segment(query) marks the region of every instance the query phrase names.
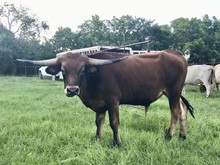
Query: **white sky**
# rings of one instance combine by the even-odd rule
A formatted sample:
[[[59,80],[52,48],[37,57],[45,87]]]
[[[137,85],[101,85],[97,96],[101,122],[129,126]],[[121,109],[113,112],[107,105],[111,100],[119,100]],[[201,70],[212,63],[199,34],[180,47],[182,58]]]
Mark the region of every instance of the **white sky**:
[[[149,20],[153,20],[160,25],[165,24],[169,24],[169,22],[180,17],[189,18],[195,17],[200,18],[206,14],[210,17],[215,16],[220,20],[220,0],[166,0],[150,0],[152,1],[144,0],[82,0],[7,0],[7,2],[17,5],[21,4],[21,5],[30,9],[32,13],[36,15],[40,21],[47,21],[50,27],[50,29],[47,35],[49,37],[53,36],[60,26],[65,27],[70,27],[74,32],[77,28],[77,26],[82,24],[86,20],[91,20],[91,15],[98,15],[102,21],[105,19],[111,20],[113,16],[120,17],[123,15],[132,15],[132,16],[144,18]],[[6,0],[0,0],[0,5],[2,5]]]

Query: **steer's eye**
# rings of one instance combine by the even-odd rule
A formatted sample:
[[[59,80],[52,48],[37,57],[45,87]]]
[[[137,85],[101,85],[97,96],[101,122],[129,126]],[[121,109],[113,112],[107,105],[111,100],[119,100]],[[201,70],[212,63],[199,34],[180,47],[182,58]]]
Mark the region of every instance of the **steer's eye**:
[[[61,70],[63,77],[65,77],[66,73],[64,70]]]
[[[78,75],[80,78],[83,74],[84,76],[85,71],[85,67],[83,67],[80,71]]]
[[[85,67],[83,67],[81,71],[81,73],[84,73],[85,69]]]

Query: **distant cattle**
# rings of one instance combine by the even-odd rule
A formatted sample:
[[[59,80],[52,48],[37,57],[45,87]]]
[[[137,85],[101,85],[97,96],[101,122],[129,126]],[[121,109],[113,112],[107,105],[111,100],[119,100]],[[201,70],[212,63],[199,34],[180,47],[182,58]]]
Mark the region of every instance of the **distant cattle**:
[[[201,86],[200,87],[200,91],[202,92],[206,91],[206,97],[209,97],[212,92],[214,96],[215,95],[216,87],[215,73],[214,69],[211,65],[207,65],[203,64],[205,65],[196,65],[188,66],[186,79],[185,81],[185,85],[183,89],[184,94],[185,93],[185,89],[187,84],[192,84]]]
[[[220,64],[218,64],[214,66],[215,75],[216,81],[216,86],[219,91],[220,77]]]
[[[201,82],[197,85],[199,85],[199,91],[202,93],[206,92],[206,88],[202,82]]]
[[[163,94],[168,97],[171,115],[170,125],[166,133],[165,138],[169,140],[173,135],[176,124],[179,120],[180,128],[179,136],[182,140],[186,138],[186,122],[187,108],[193,117],[193,108],[185,98],[181,94],[187,71],[187,61],[180,52],[166,50],[164,51],[134,55],[122,54],[110,52],[98,52],[88,56],[69,52],[64,53],[63,55],[53,59],[39,61],[19,60],[20,61],[36,65],[47,65],[48,67],[46,71],[51,74],[56,74],[61,70],[63,74],[64,84],[64,91],[67,97],[78,95],[84,104],[95,112],[96,112],[96,124],[97,128],[96,135],[96,139],[101,139],[104,121],[105,121],[106,112],[108,110],[110,125],[113,131],[113,142],[115,146],[119,146],[121,142],[118,129],[120,121],[119,118],[119,105],[122,104],[141,105],[146,107],[146,109],[155,101],[163,95]]]

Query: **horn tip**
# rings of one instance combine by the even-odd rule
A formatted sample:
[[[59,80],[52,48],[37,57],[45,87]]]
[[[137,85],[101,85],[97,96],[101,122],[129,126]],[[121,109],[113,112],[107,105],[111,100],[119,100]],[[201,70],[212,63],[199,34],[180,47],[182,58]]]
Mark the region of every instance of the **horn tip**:
[[[16,59],[16,61],[18,61],[23,62],[27,60],[20,59]]]

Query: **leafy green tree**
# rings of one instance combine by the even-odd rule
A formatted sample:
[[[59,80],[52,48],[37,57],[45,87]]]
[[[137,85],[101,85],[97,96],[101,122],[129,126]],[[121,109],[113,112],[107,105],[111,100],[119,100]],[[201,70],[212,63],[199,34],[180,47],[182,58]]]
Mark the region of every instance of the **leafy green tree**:
[[[164,25],[160,26],[157,24],[156,24],[152,26],[151,34],[150,41],[151,39],[150,48],[152,50],[157,50],[172,49],[173,47],[173,40],[171,30],[169,26],[168,25]]]
[[[173,49],[182,50],[183,50],[184,46],[184,42],[185,43],[190,40],[191,35],[189,35],[189,30],[190,26],[189,19],[187,18],[181,18],[183,17],[176,19],[172,21],[171,20],[171,25],[170,25],[172,33],[173,39]]]
[[[0,6],[0,74],[14,74],[16,71],[16,63],[15,59],[20,58],[32,59],[36,59],[41,56],[40,51],[42,47],[40,43],[40,33],[44,30],[50,29],[46,22],[39,22],[37,18],[34,14],[30,14],[30,10],[21,6],[18,7],[13,4],[8,4],[6,1],[3,6]]]
[[[115,42],[115,45],[127,45],[129,44],[143,41],[151,35],[151,26],[153,22],[154,21],[147,20],[142,18],[138,18],[127,15],[124,15],[119,18],[113,17],[113,19],[112,20],[108,22],[108,28],[110,29],[111,35],[111,39],[114,44]],[[132,47],[134,48],[132,49],[145,49],[147,48],[142,46],[144,45],[137,45]]]
[[[203,56],[204,53],[203,53],[206,48],[205,42],[204,41],[204,37],[205,33],[204,32],[204,28],[201,20],[196,18],[192,18],[191,20],[187,18],[183,18],[181,17],[171,22],[171,28],[173,36],[173,42],[174,40],[173,48],[177,50],[179,50],[183,52],[186,50],[189,50],[191,55],[189,61],[192,62],[196,61],[201,62],[205,60]]]
[[[98,45],[103,45],[120,46],[138,42],[143,41],[151,35],[151,26],[153,22],[153,21],[146,20],[142,18],[137,18],[127,15],[123,16],[119,18],[113,17],[113,19],[111,20],[100,20],[99,16],[95,15],[93,15],[91,20],[86,20],[83,24],[79,26],[79,31],[77,32],[79,47],[88,47]],[[132,47],[134,48],[132,49],[147,49],[147,45],[136,45]]]
[[[72,32],[72,30],[70,28],[66,27],[67,28],[59,27],[55,34],[50,41],[53,45],[54,49],[54,51],[58,53],[61,52],[74,49],[78,48],[77,37],[76,33]]]
[[[18,7],[13,4],[8,4],[10,3],[5,2],[3,6],[0,6],[0,23],[6,28],[10,31],[13,32],[16,37],[16,38],[20,38],[28,40],[34,39],[38,39],[40,38],[40,34],[42,30],[48,30],[49,28],[48,24],[44,21],[40,22],[34,14],[31,14],[28,8],[23,8],[25,7],[21,6]]]
[[[219,40],[220,34],[220,24],[219,20],[215,17],[214,16],[211,20],[208,15],[204,15],[202,19],[193,18],[189,19],[180,18],[175,20],[171,22],[171,28],[174,40],[174,49],[177,49],[182,51],[187,50],[189,50],[191,55],[189,61],[195,63],[213,63],[220,60]]]
[[[94,15],[91,20],[86,20],[82,25],[78,26],[79,30],[77,34],[78,36],[78,41],[79,45],[81,48],[86,47],[88,47],[100,45],[111,45],[111,41],[110,36],[109,29],[108,29],[106,21],[100,20],[99,16],[98,15]]]
[[[208,15],[204,15],[202,21],[204,28],[205,34],[204,41],[207,47],[206,50],[206,60],[209,61],[213,62],[218,61],[220,60],[220,45],[219,47],[220,42],[219,40],[220,34],[220,20],[219,20],[215,17],[209,18],[209,16]]]
[[[6,29],[3,25],[0,25],[0,74],[5,74],[10,73],[13,71],[11,70],[13,63],[13,56],[15,52],[14,53],[16,40],[14,37],[13,33],[12,33]]]
[[[50,40],[46,40],[46,41],[40,44],[40,47],[38,51],[39,53],[37,57],[37,59],[46,59],[53,58],[55,57],[57,52],[56,53],[56,49],[53,43],[53,41],[51,38]]]

